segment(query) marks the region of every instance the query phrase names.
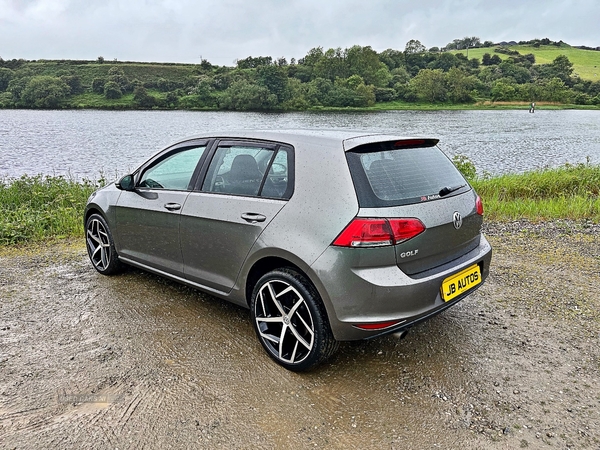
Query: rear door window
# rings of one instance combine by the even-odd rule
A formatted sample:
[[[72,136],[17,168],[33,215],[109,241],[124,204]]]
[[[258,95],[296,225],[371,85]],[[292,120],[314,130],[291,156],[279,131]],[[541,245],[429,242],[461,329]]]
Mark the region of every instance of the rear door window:
[[[207,192],[221,193],[235,195],[263,197],[279,199],[288,199],[291,195],[290,165],[291,153],[290,149],[275,146],[271,147],[254,145],[230,144],[225,143],[219,146],[216,150],[207,171],[201,190]]]
[[[385,149],[384,145],[379,144],[356,149],[347,153],[347,157],[361,207],[373,207],[396,206],[438,199],[444,196],[442,189],[450,187],[451,193],[444,194],[450,195],[470,189],[465,179],[446,156],[437,147]]]

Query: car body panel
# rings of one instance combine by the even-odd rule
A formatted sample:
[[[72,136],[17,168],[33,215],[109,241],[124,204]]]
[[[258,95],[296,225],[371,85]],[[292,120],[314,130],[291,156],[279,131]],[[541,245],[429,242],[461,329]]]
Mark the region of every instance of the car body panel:
[[[402,329],[411,325],[423,315],[428,315],[449,305],[441,299],[440,291],[443,280],[449,276],[475,264],[481,264],[482,276],[485,280],[488,274],[491,257],[491,247],[483,236],[477,248],[462,256],[461,260],[441,266],[417,278],[408,276],[397,266],[393,248],[389,247],[386,252],[368,248],[362,249],[342,248],[331,246],[311,267],[332,300],[335,312],[330,318],[333,333],[337,340],[349,340],[362,339],[379,335],[382,331],[364,331],[351,325],[359,323],[373,323],[399,320],[398,329]],[[336,266],[340,268],[352,267],[349,274],[345,272],[344,280],[340,280],[338,275],[339,271],[333,270]],[[457,303],[463,296],[449,303]]]
[[[226,293],[230,291],[250,250],[262,232],[285,205],[287,201],[252,197],[248,197],[199,192],[191,192],[181,212],[181,226],[180,239],[184,265],[184,275],[186,279]],[[264,221],[249,221],[241,217],[245,214],[251,214],[264,217]]]
[[[189,192],[185,191],[164,191],[145,189],[138,192],[123,192],[116,204],[115,223],[120,245],[118,251],[121,256],[140,263],[152,266],[179,276],[183,275],[183,262],[179,238],[180,214],[181,210],[167,210],[164,205],[173,204],[184,205]]]

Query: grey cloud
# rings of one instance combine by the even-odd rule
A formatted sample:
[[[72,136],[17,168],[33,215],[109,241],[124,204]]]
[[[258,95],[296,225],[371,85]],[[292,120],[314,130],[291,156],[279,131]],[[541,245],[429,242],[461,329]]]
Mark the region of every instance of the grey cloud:
[[[597,19],[600,15],[600,4],[594,0],[553,0],[539,1],[505,0],[501,2],[470,0],[429,0],[413,1],[372,0],[368,2],[353,0],[293,0],[289,1],[273,0],[210,0],[199,2],[191,0],[106,0],[101,2],[78,0],[34,0],[24,1],[0,0],[0,55],[5,59],[94,59],[100,55],[108,59],[150,61],[199,62],[201,56],[215,64],[232,65],[235,59],[249,56],[302,57],[314,46],[346,48],[355,44],[368,45],[379,51],[389,48],[402,49],[409,39],[418,39],[427,47],[442,46],[454,39],[473,34],[484,40],[517,40],[546,37],[556,40],[560,39],[575,45],[600,46]]]

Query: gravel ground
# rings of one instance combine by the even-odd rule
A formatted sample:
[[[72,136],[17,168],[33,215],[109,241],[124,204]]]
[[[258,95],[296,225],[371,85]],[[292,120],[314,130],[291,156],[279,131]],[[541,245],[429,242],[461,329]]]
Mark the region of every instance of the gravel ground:
[[[516,222],[486,224],[486,232],[495,250],[489,282],[471,296],[437,317],[412,329],[404,340],[388,337],[372,341],[344,343],[331,362],[305,375],[288,372],[271,362],[255,339],[247,311],[163,279],[133,269],[115,278],[98,275],[87,261],[80,242],[63,242],[35,248],[0,250],[0,448],[466,448],[600,448],[600,349],[599,344],[600,226],[586,223],[562,222],[542,223]]]

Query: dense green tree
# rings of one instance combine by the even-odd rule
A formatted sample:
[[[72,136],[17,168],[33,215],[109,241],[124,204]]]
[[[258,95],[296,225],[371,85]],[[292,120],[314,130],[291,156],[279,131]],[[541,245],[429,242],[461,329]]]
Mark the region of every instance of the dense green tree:
[[[442,102],[446,100],[447,91],[444,73],[441,69],[422,69],[416,76],[410,80],[409,84],[416,94],[420,99],[431,103]]]
[[[379,60],[385,64],[391,72],[392,71],[397,68],[405,66],[405,57],[403,52],[398,50],[391,49],[387,49],[379,54]]]
[[[517,100],[526,101],[530,102],[541,98],[539,93],[540,89],[536,84],[532,83],[523,84],[514,86],[515,90],[515,96]]]
[[[473,101],[473,93],[476,83],[475,78],[469,75],[459,68],[451,68],[446,75],[446,81],[448,89],[448,98],[454,103],[467,103]]]
[[[70,91],[69,87],[64,81],[59,78],[48,76],[38,76],[31,78],[21,93],[21,101],[24,106],[36,108],[56,108],[60,106],[61,102],[65,100]]]
[[[396,90],[393,88],[382,88],[374,87],[375,102],[389,102],[395,100],[398,96]]]
[[[122,68],[114,66],[109,69],[108,74],[108,80],[113,82],[117,84],[122,92],[130,92],[130,85],[129,81]]]
[[[202,59],[200,65],[200,67],[204,73],[212,71],[213,67],[211,63],[207,60],[206,59]]]
[[[313,76],[316,77],[329,79],[333,81],[337,78],[346,78],[349,74],[348,66],[345,54],[340,47],[336,49],[328,49],[323,55],[315,64],[313,70]]]
[[[485,66],[495,65],[499,64],[503,61],[502,60],[498,55],[494,54],[495,55],[490,55],[489,53],[485,53],[482,57],[482,64]]]
[[[0,92],[2,92],[6,91],[10,82],[14,76],[14,71],[10,69],[6,68],[0,68]]]
[[[20,104],[22,94],[32,77],[28,76],[24,76],[22,77],[16,77],[10,80],[8,86],[7,90],[12,96],[12,101],[15,105],[22,106],[27,106]]]
[[[315,47],[310,50],[305,57],[301,59],[298,63],[299,65],[303,65],[311,67],[315,66],[318,61],[324,56],[323,47]]]
[[[105,98],[113,100],[113,99],[117,99],[121,98],[123,94],[119,85],[119,84],[113,81],[110,81],[106,82],[103,89],[103,93],[105,97]]]
[[[349,75],[359,75],[364,81],[366,85],[372,85],[380,87],[386,87],[391,79],[391,75],[387,66],[381,62],[377,53],[369,46],[363,47],[356,45],[346,50],[346,57]]]
[[[554,76],[559,79],[565,83],[567,83],[570,81],[573,70],[573,62],[572,64],[566,55],[560,55],[555,58],[551,64],[551,66]]]
[[[242,69],[254,69],[259,67],[272,65],[273,63],[272,57],[268,56],[269,57],[258,56],[260,57],[252,57],[250,56],[244,59],[236,61],[237,68]]]
[[[328,101],[328,97],[329,93],[333,88],[333,83],[331,80],[323,78],[316,78],[308,83],[306,92],[305,97],[310,104],[317,106],[326,105]]]
[[[138,86],[134,88],[133,94],[133,99],[134,103],[137,107],[146,108],[151,108],[157,106],[157,102],[156,98],[148,93],[146,89],[142,86]]]
[[[94,78],[91,85],[92,92],[99,94],[103,94],[104,92],[104,85],[109,81],[105,78],[101,78],[97,77],[99,78]]]
[[[298,79],[294,78],[290,78],[288,82],[289,100],[283,105],[283,109],[302,110],[308,109],[311,105],[307,98],[309,83],[303,83]]]
[[[494,82],[492,88],[491,92],[491,96],[493,101],[508,101],[515,100],[516,95],[516,91],[512,81],[513,80],[501,79]]]
[[[215,90],[212,84],[213,80],[206,76],[198,77],[197,85],[189,93],[196,96],[197,104],[194,106],[208,107],[212,107],[217,105],[217,99],[215,94]]]
[[[540,93],[542,100],[557,102],[564,102],[569,100],[570,95],[570,91],[561,78],[555,77],[543,84]]]
[[[267,110],[274,109],[278,103],[277,96],[269,91],[266,87],[244,80],[240,80],[233,83],[225,92],[221,100],[221,106],[226,109],[243,111],[248,110]]]
[[[171,107],[175,107],[178,105],[179,99],[178,95],[175,92],[171,91],[166,94],[165,103],[166,101],[166,106]]]
[[[76,74],[71,74],[69,75],[64,75],[60,77],[69,87],[71,95],[77,95],[83,93],[85,89],[82,84],[80,76]]]
[[[113,81],[107,81],[105,85],[104,86],[104,97],[105,97],[110,100],[115,100],[122,97],[123,96],[123,92],[121,91],[121,87],[116,83]]]
[[[531,73],[525,68],[515,63],[513,59],[509,58],[498,65],[503,77],[509,77],[513,79],[516,83],[521,84],[529,82],[531,79]]]
[[[313,77],[313,67],[305,64],[297,64],[293,70],[287,70],[290,76],[299,80],[305,83],[310,82]]]
[[[428,64],[428,68],[433,69],[440,69],[446,72],[452,68],[460,66],[460,60],[453,54],[448,52],[444,52],[436,59]]]
[[[414,54],[425,53],[427,50],[425,46],[418,40],[410,40],[406,43],[405,48],[405,55],[410,54]]]
[[[277,97],[278,104],[279,103],[286,101],[289,95],[288,88],[288,78],[286,68],[282,66],[271,65],[267,66],[260,66],[257,70],[257,80],[259,84],[265,87],[273,94]]]
[[[587,92],[590,96],[595,97],[596,95],[600,95],[600,81],[594,81],[596,82],[591,82],[587,88]]]
[[[398,98],[405,98],[405,95],[408,88],[408,84],[410,80],[410,74],[403,68],[397,68],[392,71],[392,79],[390,83],[396,94],[395,97]],[[416,100],[416,96],[413,100]]]

